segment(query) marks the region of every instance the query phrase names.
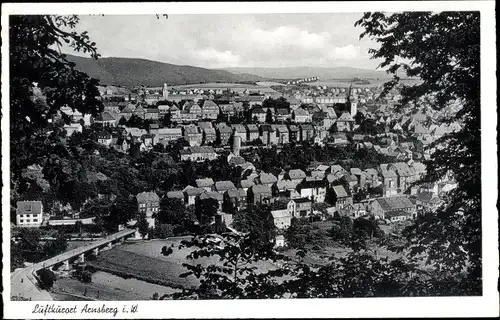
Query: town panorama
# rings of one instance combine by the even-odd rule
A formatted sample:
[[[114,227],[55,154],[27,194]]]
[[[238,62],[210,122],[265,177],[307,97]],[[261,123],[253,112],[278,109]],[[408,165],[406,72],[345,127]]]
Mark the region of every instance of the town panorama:
[[[356,27],[355,40],[363,32],[374,41],[369,46],[382,46],[376,59],[389,62],[377,70],[349,65],[351,51],[331,49],[346,62],[343,68],[311,67],[245,68],[241,59],[225,54],[232,68],[208,68],[170,64],[149,59],[98,57],[101,42],[92,43],[96,28],[85,37],[63,31],[81,22],[77,16],[10,16],[11,118],[11,300],[86,300],[90,301],[191,299],[379,297],[398,296],[477,295],[481,287],[480,226],[480,182],[478,99],[479,37],[479,14],[463,12],[438,13],[393,13],[391,29],[374,32],[375,25],[392,14],[353,14],[348,27]],[[419,61],[418,67],[392,68],[392,54]],[[387,35],[409,34],[404,45],[432,52],[433,57],[388,40]],[[264,34],[279,44],[284,35],[300,27],[282,27]],[[325,33],[296,33],[318,47]],[[177,17],[152,17],[152,24],[173,22]],[[58,44],[71,43],[66,55],[57,48]],[[417,24],[424,29],[407,30]],[[395,74],[398,81],[387,85]]]

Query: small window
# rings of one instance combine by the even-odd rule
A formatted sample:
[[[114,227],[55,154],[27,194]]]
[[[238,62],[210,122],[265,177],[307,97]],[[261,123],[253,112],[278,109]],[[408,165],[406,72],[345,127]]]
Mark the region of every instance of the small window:
[[[38,222],[38,219],[33,219],[33,222]]]
[[[30,220],[26,220],[27,223],[30,223],[32,221]]]
[[[25,221],[21,219],[20,222],[21,223],[23,223]]]

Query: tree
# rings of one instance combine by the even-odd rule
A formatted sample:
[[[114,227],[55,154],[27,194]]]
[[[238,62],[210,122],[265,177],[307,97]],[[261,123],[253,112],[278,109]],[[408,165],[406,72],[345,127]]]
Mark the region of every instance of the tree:
[[[358,111],[354,117],[355,121],[356,124],[359,125],[362,123],[365,118],[364,114]]]
[[[11,154],[16,155],[11,158],[11,170],[14,180],[18,180],[21,174],[21,170],[29,165],[36,163],[52,154],[67,157],[65,153],[55,149],[55,144],[47,138],[46,132],[50,122],[64,105],[85,114],[96,116],[104,107],[99,100],[98,81],[75,69],[75,64],[67,60],[66,56],[56,49],[64,42],[68,44],[76,51],[90,54],[95,60],[99,57],[94,42],[90,41],[87,32],[78,33],[74,31],[66,31],[75,28],[79,21],[78,16],[21,15],[13,15],[9,17],[10,69],[10,140]],[[53,123],[50,125],[61,128],[62,124]],[[68,118],[63,116],[65,122],[69,122]],[[52,132],[64,132],[59,129]],[[57,134],[52,137],[56,138]]]
[[[279,298],[283,296],[277,280],[289,272],[285,269],[278,269],[265,272],[258,272],[255,262],[266,261],[270,263],[285,259],[283,256],[274,252],[272,243],[263,243],[254,235],[250,234],[243,236],[231,234],[223,234],[220,236],[206,235],[194,237],[190,240],[183,240],[178,248],[194,248],[187,257],[188,260],[195,260],[201,257],[213,257],[223,261],[216,265],[211,265],[183,263],[183,265],[188,271],[180,275],[181,277],[194,276],[201,281],[200,287],[183,289],[182,292],[164,295],[160,299],[172,298],[177,299],[223,299],[246,298]],[[163,247],[162,253],[167,256],[174,251],[170,248]]]
[[[434,142],[432,146],[440,146],[427,163],[427,173],[423,181],[437,181],[451,171],[455,177],[459,186],[450,193],[450,201],[434,214],[424,215],[408,230],[407,234],[412,254],[426,252],[429,263],[435,266],[438,276],[466,274],[456,285],[456,290],[462,294],[481,294],[482,283],[481,234],[481,160],[480,107],[480,12],[409,12],[392,14],[376,13],[366,13],[356,24],[365,29],[361,37],[369,36],[380,44],[379,48],[370,50],[372,57],[382,59],[381,67],[387,67],[389,73],[393,74],[393,80],[384,85],[384,93],[388,92],[399,83],[398,71],[404,71],[407,76],[421,78],[420,84],[400,84],[403,106],[412,100],[417,108],[422,105],[418,101],[423,97],[429,97],[428,104],[435,110],[442,110],[454,101],[460,103],[462,109],[444,121],[461,123],[461,129],[446,135]],[[398,57],[403,58],[405,62],[398,61]],[[464,214],[457,214],[460,209]]]
[[[268,109],[266,113],[266,115],[265,122],[269,124],[273,124],[274,120],[273,121],[273,116],[271,110],[272,109]]]
[[[68,244],[66,237],[66,236],[67,235],[62,232],[58,232],[58,233],[55,240],[50,240],[44,243],[42,250],[44,254],[46,259],[53,257],[67,250]]]
[[[205,199],[197,201],[196,208],[196,215],[200,225],[207,225],[211,223],[218,211],[218,201],[215,199],[207,198],[209,199]]]
[[[56,279],[56,277],[54,273],[49,269],[44,268],[38,271],[38,275],[40,280],[40,285],[42,289],[51,289]]]
[[[172,114],[168,113],[167,114],[166,113],[162,119],[162,122],[163,126],[168,128],[170,127],[172,123],[171,119],[171,115]]]
[[[146,214],[144,213],[139,213],[137,221],[137,228],[139,232],[143,239],[148,235],[149,231],[149,224],[146,218]]]

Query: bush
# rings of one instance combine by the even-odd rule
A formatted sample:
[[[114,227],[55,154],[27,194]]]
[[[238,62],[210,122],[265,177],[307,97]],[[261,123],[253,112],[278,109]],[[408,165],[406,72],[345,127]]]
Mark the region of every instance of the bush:
[[[51,289],[56,279],[55,275],[51,270],[47,269],[40,269],[42,270],[38,271],[38,275],[40,283],[40,287],[43,289]]]

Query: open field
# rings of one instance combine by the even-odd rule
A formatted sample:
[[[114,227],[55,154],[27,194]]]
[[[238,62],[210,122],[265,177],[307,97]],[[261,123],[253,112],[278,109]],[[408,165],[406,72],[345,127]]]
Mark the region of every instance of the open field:
[[[182,279],[178,276],[188,270],[182,266],[183,263],[209,265],[210,264],[221,264],[218,257],[207,257],[194,260],[187,260],[186,256],[195,249],[191,248],[186,248],[179,250],[177,247],[183,238],[174,238],[176,239],[162,240],[144,241],[132,243],[127,243],[117,246],[112,249],[101,253],[96,261],[91,262],[90,264],[100,270],[125,277],[132,277],[149,282],[177,288],[197,286],[200,282],[193,275]],[[262,261],[255,264],[260,272],[263,272],[277,267],[270,262]],[[162,247],[165,246],[169,247],[174,245],[172,254],[166,257],[161,254]]]
[[[149,283],[135,279],[126,279],[104,272],[99,271],[93,274],[92,279],[92,283],[85,284],[75,279],[69,278],[59,278],[56,282],[51,293],[55,300],[63,301],[70,300],[104,300],[108,301],[117,300],[149,300],[156,293],[160,295],[176,292],[174,289],[159,285]]]
[[[277,92],[266,85],[243,84],[239,83],[201,83],[197,84],[181,85],[173,86],[173,88],[181,90],[182,89],[192,89],[196,88],[209,90],[210,89],[225,89],[229,88],[238,91],[243,91],[246,89],[253,91],[259,91],[263,93],[272,93]]]
[[[329,80],[321,80],[316,82],[306,83],[308,85],[312,86],[316,86],[320,85],[323,86],[342,87],[349,88],[351,79],[331,79]],[[370,84],[363,84],[353,83],[353,87],[358,88],[364,88],[377,87],[382,85],[386,82],[390,80],[389,78],[385,79],[375,79],[369,80]],[[404,84],[416,84],[420,80],[401,80],[400,82]]]

